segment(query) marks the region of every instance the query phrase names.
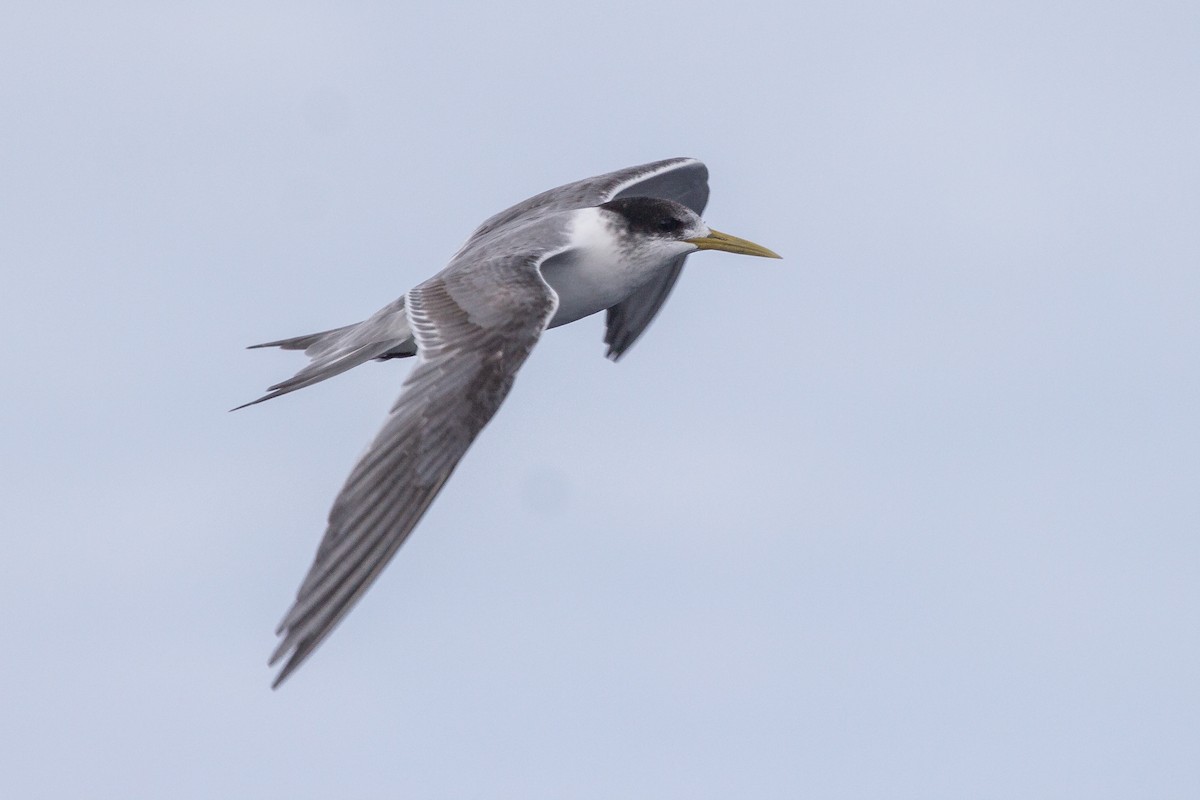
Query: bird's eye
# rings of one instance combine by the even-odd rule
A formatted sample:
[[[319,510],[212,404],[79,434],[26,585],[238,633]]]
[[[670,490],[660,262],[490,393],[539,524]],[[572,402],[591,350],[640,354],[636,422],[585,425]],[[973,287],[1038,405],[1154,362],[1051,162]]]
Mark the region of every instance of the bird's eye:
[[[669,217],[659,221],[658,228],[664,232],[673,232],[678,230],[682,225],[681,221],[673,217]]]

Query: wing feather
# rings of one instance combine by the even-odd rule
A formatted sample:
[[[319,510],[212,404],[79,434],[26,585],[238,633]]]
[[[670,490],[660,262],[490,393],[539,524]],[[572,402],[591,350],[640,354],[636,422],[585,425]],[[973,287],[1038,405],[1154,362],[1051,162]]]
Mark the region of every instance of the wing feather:
[[[383,569],[424,514],[479,432],[495,413],[557,306],[557,299],[538,271],[541,255],[510,257],[449,269],[406,294],[408,319],[418,348],[418,361],[388,419],[352,472],[331,509],[327,529],[313,563],[278,631],[283,636],[269,663],[288,657],[273,686],[285,680],[324,640]]]

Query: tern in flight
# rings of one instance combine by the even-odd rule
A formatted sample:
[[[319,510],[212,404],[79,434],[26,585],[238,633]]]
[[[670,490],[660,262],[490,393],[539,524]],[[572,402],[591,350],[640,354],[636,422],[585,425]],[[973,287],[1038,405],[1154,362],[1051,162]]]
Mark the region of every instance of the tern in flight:
[[[779,259],[774,252],[751,242],[711,229],[700,217],[708,197],[707,168],[696,159],[675,158],[620,170],[548,190],[491,217],[480,226],[441,271],[363,321],[327,331],[254,346],[304,351],[311,363],[248,406],[317,383],[370,360],[417,358],[382,428],[351,473],[334,502],[314,560],[277,632],[282,638],[269,663],[288,657],[272,686],[276,687],[310,656],[371,585],[415,527],[473,441],[501,405],[520,368],[544,331],[605,310],[607,357],[617,361],[640,336],[663,305],[690,254],[703,249]]]

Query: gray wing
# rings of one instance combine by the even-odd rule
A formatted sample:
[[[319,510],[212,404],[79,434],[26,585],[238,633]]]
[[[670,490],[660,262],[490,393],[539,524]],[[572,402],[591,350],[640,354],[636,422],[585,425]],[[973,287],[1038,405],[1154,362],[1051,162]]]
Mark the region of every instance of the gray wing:
[[[655,276],[644,286],[619,303],[607,309],[604,343],[607,347],[605,356],[614,361],[618,361],[647,328],[664,303],[681,273],[686,257],[681,256],[672,260],[667,268]]]
[[[418,349],[418,361],[381,431],[353,470],[333,505],[325,534],[314,561],[277,633],[284,636],[270,660],[271,666],[291,652],[273,686],[277,686],[306,659],[341,620],[388,563],[429,506],[479,432],[493,416],[510,389],[518,371],[556,309],[558,299],[541,277],[537,267],[547,254],[522,254],[451,267],[406,294],[406,312]]]

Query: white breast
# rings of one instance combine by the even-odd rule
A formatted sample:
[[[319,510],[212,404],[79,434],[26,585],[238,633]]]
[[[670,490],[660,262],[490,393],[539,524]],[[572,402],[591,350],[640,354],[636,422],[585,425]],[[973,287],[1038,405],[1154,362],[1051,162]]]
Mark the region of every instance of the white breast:
[[[565,324],[616,305],[647,283],[656,273],[669,267],[672,257],[693,248],[681,243],[667,243],[649,248],[624,246],[611,220],[612,215],[598,208],[587,208],[573,212],[570,230],[570,246],[565,252],[544,262],[541,268],[543,277],[558,295],[559,305],[549,327]]]

